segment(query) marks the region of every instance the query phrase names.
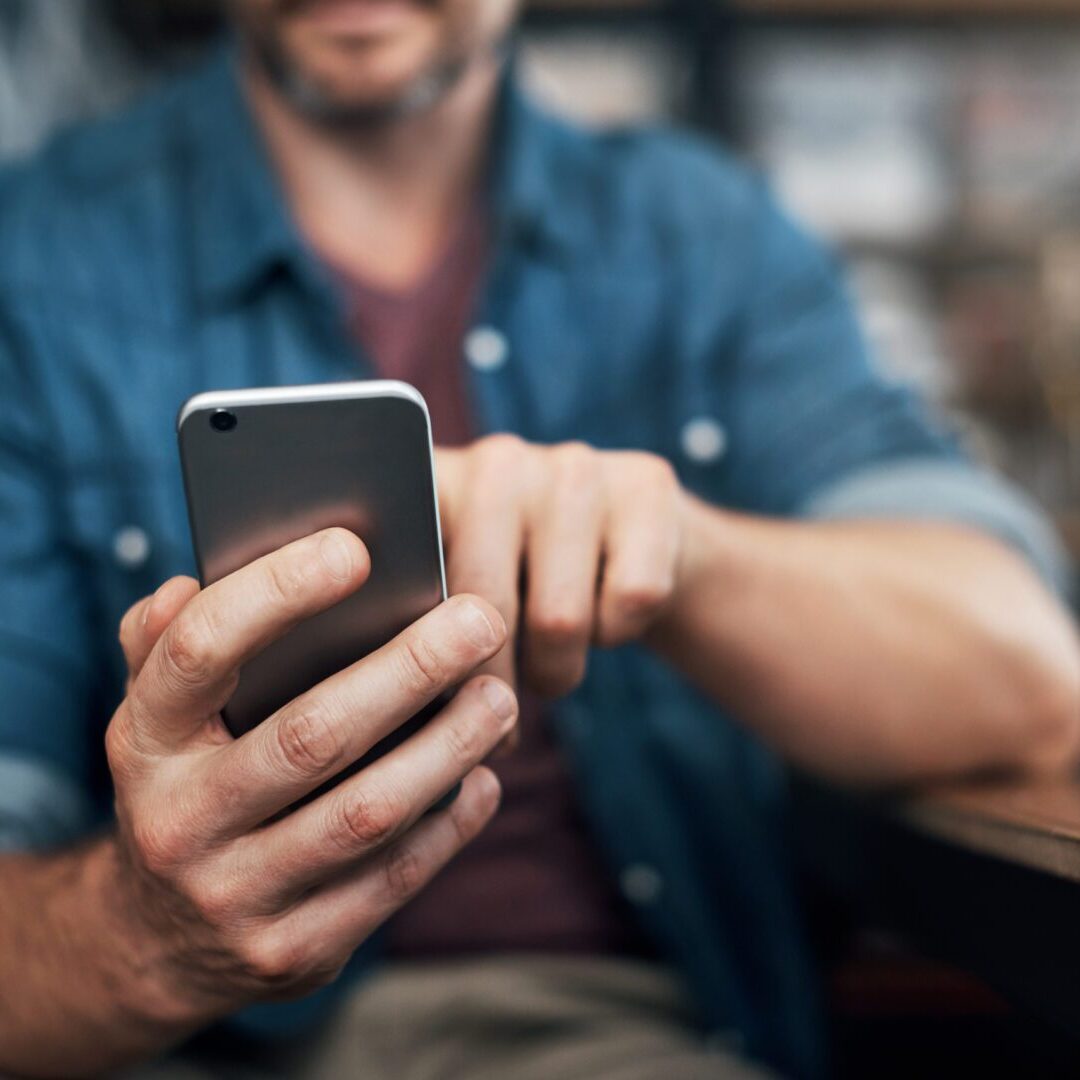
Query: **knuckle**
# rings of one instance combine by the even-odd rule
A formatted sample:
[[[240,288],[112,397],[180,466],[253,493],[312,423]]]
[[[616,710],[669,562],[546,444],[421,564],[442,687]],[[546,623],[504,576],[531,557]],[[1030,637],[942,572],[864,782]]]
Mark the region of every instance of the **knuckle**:
[[[578,643],[588,635],[587,617],[584,612],[568,605],[539,607],[530,620],[529,628],[534,637],[552,647],[569,647]]]
[[[219,874],[204,874],[188,888],[188,899],[203,922],[215,928],[224,926],[234,919],[238,912],[239,899],[235,885],[229,878]]]
[[[163,659],[168,673],[183,686],[199,687],[210,681],[215,653],[213,633],[205,616],[192,613],[178,618],[170,627],[163,638]]]
[[[625,467],[629,474],[639,477],[644,474],[654,481],[673,484],[677,482],[677,473],[669,460],[660,455],[645,451],[635,450],[631,450],[618,453],[617,460]]]
[[[597,456],[595,451],[587,444],[581,441],[571,441],[560,444],[553,449],[554,460],[559,469],[575,477],[590,473],[597,467]]]
[[[281,758],[288,769],[304,778],[317,778],[334,769],[342,761],[343,747],[325,708],[304,700],[281,715],[275,731],[277,747]]]
[[[620,613],[629,617],[646,617],[662,607],[671,594],[673,584],[665,578],[656,577],[615,583],[614,597]]]
[[[643,453],[641,459],[643,465],[653,476],[657,482],[666,486],[675,486],[677,482],[677,475],[674,467],[670,461],[658,455]]]
[[[448,683],[448,676],[444,659],[428,639],[420,633],[410,632],[402,638],[401,662],[403,682],[406,691],[424,696],[436,694]]]
[[[110,770],[114,775],[126,772],[130,758],[131,744],[130,717],[126,707],[121,707],[114,715],[105,732],[104,741],[106,757]]]
[[[294,938],[267,928],[250,934],[239,950],[239,958],[246,975],[254,981],[270,988],[287,986],[303,979],[313,967],[312,959]]]
[[[518,436],[507,433],[500,433],[483,438],[478,444],[478,466],[483,473],[488,483],[494,484],[501,488],[515,482],[515,473],[524,466],[529,454],[528,444]]]
[[[395,904],[403,903],[414,895],[424,883],[425,875],[423,866],[416,852],[407,846],[401,846],[388,854],[385,863],[385,879],[387,892]]]
[[[445,740],[448,753],[457,770],[463,771],[482,759],[499,738],[501,723],[491,708],[486,706],[475,709],[447,726],[445,733]]]
[[[479,448],[488,455],[500,456],[508,454],[518,454],[524,451],[527,445],[523,439],[513,433],[497,433],[481,439],[478,444]]]
[[[294,558],[281,554],[266,561],[265,568],[265,586],[270,603],[277,607],[291,608],[304,591],[308,576],[306,564],[302,565]]]
[[[178,822],[165,823],[161,820],[148,820],[137,815],[131,824],[131,841],[140,863],[155,877],[168,878],[190,859],[192,851],[192,843],[189,831]]]
[[[121,619],[118,630],[118,639],[125,652],[129,651],[133,643],[134,633],[134,626],[135,612],[140,605],[136,604],[129,608],[125,613]]]
[[[386,796],[374,798],[367,792],[357,791],[348,798],[341,801],[337,822],[333,830],[335,835],[343,840],[348,849],[365,853],[384,846],[395,834],[405,815],[403,810],[394,799]]]

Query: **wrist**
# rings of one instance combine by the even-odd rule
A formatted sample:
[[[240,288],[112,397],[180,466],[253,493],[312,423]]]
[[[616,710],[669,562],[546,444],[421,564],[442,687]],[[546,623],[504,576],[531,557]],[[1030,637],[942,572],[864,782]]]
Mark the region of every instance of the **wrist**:
[[[682,508],[683,536],[682,550],[673,607],[679,609],[699,602],[705,593],[720,586],[727,595],[738,579],[742,533],[747,519],[733,512],[710,504],[690,493],[684,491]]]
[[[725,583],[734,576],[735,548],[737,542],[738,516],[713,506],[684,490],[680,494],[679,510],[681,542],[674,589],[670,600],[654,624],[649,636],[650,643],[654,644],[678,634],[679,630],[715,589],[727,590]]]
[[[111,962],[106,968],[107,989],[130,1024],[145,1031],[149,1040],[153,1043],[194,1030],[208,1019],[207,1010],[200,1008],[195,995],[186,992],[165,943],[164,937],[151,918],[148,899],[117,838],[114,834],[101,845],[92,873],[98,905],[109,925],[104,946],[109,950]]]

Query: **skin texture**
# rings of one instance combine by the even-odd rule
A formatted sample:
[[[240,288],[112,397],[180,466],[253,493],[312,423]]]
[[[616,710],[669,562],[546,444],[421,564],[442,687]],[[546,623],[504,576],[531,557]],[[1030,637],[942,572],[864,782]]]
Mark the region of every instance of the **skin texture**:
[[[889,785],[997,769],[1060,770],[1075,761],[1080,743],[1080,655],[1072,621],[1021,560],[999,542],[960,527],[893,521],[833,523],[767,521],[710,507],[681,490],[670,464],[648,453],[597,451],[581,443],[539,448],[501,434],[437,457],[450,589],[479,592],[499,608],[512,639],[484,669],[512,682],[520,678],[548,697],[568,693],[584,676],[589,648],[642,639],[797,765],[848,784]]]
[[[315,249],[337,267],[387,289],[407,288],[423,274],[443,250],[451,231],[476,194],[485,167],[501,49],[519,4],[514,0],[372,0],[360,7],[398,11],[390,27],[371,29],[362,17],[328,28],[322,18],[338,9],[322,0],[233,0],[231,7],[245,43],[244,85],[298,224]],[[439,89],[433,100],[425,93],[434,81]]]
[[[0,1072],[44,1076],[94,1075],[153,1054],[213,1019],[254,1001],[294,996],[332,979],[356,947],[483,827],[497,807],[498,785],[482,759],[512,734],[516,707],[507,683],[526,682],[553,697],[572,689],[585,672],[588,647],[641,639],[769,743],[804,767],[850,782],[888,784],[988,768],[1057,769],[1074,763],[1080,738],[1080,654],[1071,622],[1026,566],[1000,544],[960,528],[892,522],[829,524],[765,521],[706,506],[681,490],[669,465],[648,454],[599,452],[582,445],[539,447],[499,435],[438,456],[451,591],[459,594],[382,650],[322,684],[237,741],[230,740],[218,716],[242,661],[293,623],[361,587],[369,566],[361,541],[340,529],[292,544],[200,592],[193,580],[174,579],[130,611],[120,630],[132,677],[106,737],[118,808],[116,829],[72,851],[0,858]],[[406,287],[425,273],[474,193],[484,165],[497,70],[496,47],[515,11],[511,0],[424,0],[392,16],[348,15],[305,0],[234,0],[233,9],[245,48],[244,84],[296,220],[314,247],[341,267],[388,287]],[[379,736],[446,688],[464,685],[452,704],[426,728],[385,758],[288,816],[281,812],[361,755]],[[449,67],[461,70],[437,100],[417,110],[415,89]],[[462,792],[450,809],[424,817],[424,809],[463,777]],[[285,93],[265,62],[269,49],[304,99]]]
[[[0,1058],[5,1070],[40,1075],[91,1075],[156,1050],[246,1002],[296,997],[333,979],[358,945],[484,826],[496,808],[500,791],[495,776],[480,764],[516,723],[516,700],[507,686],[490,676],[469,676],[505,642],[505,625],[488,603],[462,595],[446,602],[384,648],[305,693],[238,741],[227,734],[219,715],[245,659],[295,624],[361,587],[369,568],[366,550],[354,535],[334,528],[287,546],[200,592],[192,579],[174,578],[125,616],[120,634],[131,672],[128,693],[109,726],[106,743],[116,790],[116,832],[65,856],[9,858],[0,900],[0,964],[18,976],[19,995],[5,994],[0,1015]],[[371,766],[288,815],[281,813],[328,780],[439,693],[463,682],[462,690],[424,730]],[[464,786],[451,808],[425,817],[423,812],[461,779]]]
[[[601,453],[579,442],[539,448],[507,434],[482,439],[463,450],[439,450],[437,461],[441,517],[445,533],[448,582],[452,591],[476,591],[493,602],[512,631],[512,640],[486,668],[512,684],[517,680],[514,658],[520,636],[521,677],[544,696],[559,697],[574,689],[585,673],[587,651],[592,645],[613,646],[638,638],[672,599],[682,560],[681,494],[671,465],[656,456],[635,452]]]

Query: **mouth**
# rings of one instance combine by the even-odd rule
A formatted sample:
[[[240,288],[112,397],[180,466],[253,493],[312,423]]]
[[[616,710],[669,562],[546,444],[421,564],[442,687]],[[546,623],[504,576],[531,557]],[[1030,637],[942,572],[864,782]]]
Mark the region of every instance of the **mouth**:
[[[287,17],[326,34],[341,37],[361,38],[379,36],[396,31],[416,16],[423,5],[415,0],[295,0],[282,5]]]

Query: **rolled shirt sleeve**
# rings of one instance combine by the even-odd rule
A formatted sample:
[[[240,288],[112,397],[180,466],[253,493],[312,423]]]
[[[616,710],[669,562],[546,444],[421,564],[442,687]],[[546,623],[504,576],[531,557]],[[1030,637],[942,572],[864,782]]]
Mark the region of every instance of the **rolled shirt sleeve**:
[[[749,273],[741,330],[732,365],[732,440],[731,483],[740,501],[760,513],[795,516],[811,495],[873,465],[915,458],[962,462],[962,449],[912,390],[885,378],[873,364],[838,262],[817,242],[792,223],[764,190],[759,198],[753,248],[755,260]]]
[[[93,807],[85,792],[69,775],[40,758],[29,758],[6,753],[0,755],[0,853],[7,852],[52,849],[74,841],[86,833],[94,821]]]
[[[762,514],[829,519],[865,517],[950,521],[986,531],[1016,548],[1057,592],[1068,596],[1073,585],[1071,566],[1058,537],[1038,507],[1012,486],[971,460],[952,432],[912,388],[886,378],[872,362],[838,263],[822,246],[791,222],[762,188],[742,337],[734,365],[731,481],[737,504]]]
[[[87,827],[96,741],[90,720],[99,678],[91,607],[84,576],[65,536],[64,517],[48,417],[32,380],[32,345],[0,307],[0,844],[6,847],[50,846],[70,838]]]
[[[1073,596],[1073,570],[1061,540],[1040,509],[1023,493],[994,474],[965,462],[950,462],[929,458],[896,461],[861,469],[810,495],[802,509],[805,516],[819,519],[894,518],[958,523],[990,533],[1014,548],[1035,568],[1046,583],[1062,596]]]

